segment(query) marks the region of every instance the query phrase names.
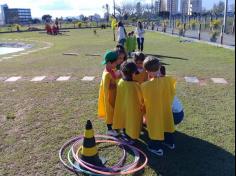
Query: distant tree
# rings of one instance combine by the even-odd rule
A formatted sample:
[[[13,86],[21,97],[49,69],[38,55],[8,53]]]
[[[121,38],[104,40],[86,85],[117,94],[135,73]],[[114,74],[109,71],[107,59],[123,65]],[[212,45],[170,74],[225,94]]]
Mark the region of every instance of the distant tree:
[[[42,21],[46,22],[50,22],[52,20],[52,16],[48,14],[42,16]]]
[[[65,21],[71,23],[75,20],[74,19],[70,17],[66,17]]]
[[[223,1],[220,1],[218,4],[214,4],[212,11],[214,15],[218,16],[224,13],[224,11],[225,5]]]
[[[109,15],[106,11],[104,14],[104,19],[107,19],[105,20],[109,19]]]
[[[84,19],[85,17],[82,13],[79,17],[79,19],[82,21],[86,21]]]
[[[143,12],[143,11],[142,7],[141,2],[138,2],[136,5],[136,14],[137,16],[141,16]]]
[[[100,15],[95,13],[93,16],[95,21],[100,21],[101,20],[101,16]]]
[[[40,24],[41,22],[41,20],[37,18],[33,18],[35,19],[32,19],[32,24]]]
[[[124,0],[121,4],[116,6],[116,11],[118,12],[118,16],[122,18],[127,19],[128,17],[133,15],[133,13],[134,15],[136,11],[135,4],[130,2],[125,1]]]
[[[104,15],[104,19],[106,19],[108,25],[109,22],[110,10],[109,4],[105,4],[103,7],[104,10],[105,8],[105,12],[106,11]]]
[[[85,22],[89,20],[89,18],[85,16],[84,21]]]

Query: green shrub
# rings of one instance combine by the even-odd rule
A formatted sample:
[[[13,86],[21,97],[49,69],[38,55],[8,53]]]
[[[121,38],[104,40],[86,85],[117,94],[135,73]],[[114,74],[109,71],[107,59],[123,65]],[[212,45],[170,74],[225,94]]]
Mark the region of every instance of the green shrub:
[[[212,31],[219,29],[220,25],[221,25],[221,21],[219,20],[213,20],[210,24],[210,25]]]
[[[82,22],[78,22],[77,24],[79,29],[80,28],[82,27]]]
[[[216,42],[218,37],[220,33],[219,32],[215,30],[216,31],[212,31],[211,34],[210,42],[211,41],[212,42]]]
[[[179,36],[184,36],[185,33],[184,24],[180,24],[178,28]]]
[[[190,26],[192,30],[195,30],[198,23],[198,21],[196,20],[191,20],[190,22]]]
[[[176,26],[178,29],[181,24],[181,21],[180,20],[176,20]]]

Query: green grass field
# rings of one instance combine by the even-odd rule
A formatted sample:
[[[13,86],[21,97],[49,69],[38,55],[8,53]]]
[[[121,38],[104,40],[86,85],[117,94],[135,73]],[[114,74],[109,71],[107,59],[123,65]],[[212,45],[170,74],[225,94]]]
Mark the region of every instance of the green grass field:
[[[100,57],[84,56],[88,54],[102,54],[108,49],[114,48],[115,44],[112,40],[112,30],[98,30],[98,36],[94,36],[93,30],[72,30],[64,36],[50,36],[36,32],[13,34],[0,34],[0,41],[4,41],[3,38],[28,39],[50,42],[54,44],[53,48],[22,56],[0,62],[0,77],[20,76],[30,78],[37,76],[43,76],[53,77],[70,75],[73,79],[71,81],[60,83],[53,81],[38,83],[34,83],[27,81],[21,81],[14,83],[7,83],[0,81],[0,175],[73,175],[65,169],[59,161],[58,151],[65,141],[73,137],[83,133],[86,121],[91,118],[96,133],[105,134],[105,124],[96,117],[99,83],[103,68]],[[166,64],[168,74],[176,76],[178,81],[177,88],[177,94],[184,104],[185,112],[185,121],[177,127],[176,142],[178,148],[174,151],[165,150],[165,156],[161,158],[152,155],[148,153],[144,144],[140,143],[139,147],[149,155],[149,162],[144,172],[137,175],[190,176],[235,176],[235,75],[235,55],[233,51],[198,43],[180,43],[178,38],[174,38],[157,33],[147,33],[145,40],[145,53],[159,56],[162,62]],[[183,76],[196,76],[201,80],[201,84],[186,84]],[[226,85],[214,84],[209,78],[223,77],[230,83]],[[87,83],[79,80],[85,76],[96,76],[95,81]],[[63,56],[63,52],[78,52],[80,56]],[[112,153],[105,152],[111,158]],[[10,115],[14,118],[9,119]]]

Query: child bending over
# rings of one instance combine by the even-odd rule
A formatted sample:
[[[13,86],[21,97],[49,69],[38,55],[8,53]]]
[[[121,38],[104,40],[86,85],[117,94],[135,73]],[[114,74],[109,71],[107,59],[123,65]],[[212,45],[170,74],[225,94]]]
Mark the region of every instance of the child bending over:
[[[145,59],[145,55],[143,53],[139,52],[135,53],[134,57],[134,61],[137,67],[138,71],[139,72],[135,75],[134,80],[141,84],[142,83],[148,80],[148,75],[144,68],[143,67],[143,63]]]
[[[142,108],[143,103],[140,86],[137,82],[133,81],[134,78],[137,71],[137,69],[136,65],[132,62],[125,62],[121,65],[122,79],[118,82],[117,89],[117,94],[116,98],[114,114],[113,121],[113,129],[125,129],[126,139],[131,140],[135,140],[139,138],[141,129],[142,127],[142,122],[143,112]]]
[[[158,78],[157,74],[160,68],[160,63],[158,59],[150,56],[145,59],[144,63],[144,67],[148,74],[151,79],[145,83],[141,84],[141,89],[145,107],[146,109],[146,118],[147,128],[149,139],[148,146],[148,150],[156,155],[161,156],[164,154],[163,145],[164,144],[171,149],[175,149],[174,136],[175,129],[172,110],[172,103],[174,99],[175,93],[175,87],[176,81],[171,77],[166,77]]]

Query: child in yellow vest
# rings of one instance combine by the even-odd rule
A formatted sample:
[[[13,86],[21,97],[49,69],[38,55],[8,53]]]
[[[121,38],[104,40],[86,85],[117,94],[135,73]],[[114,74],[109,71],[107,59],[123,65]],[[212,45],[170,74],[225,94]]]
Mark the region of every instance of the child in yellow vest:
[[[168,76],[164,77],[158,77],[157,74],[160,68],[160,63],[158,59],[150,56],[145,59],[144,64],[144,68],[147,70],[148,74],[151,79],[141,85],[142,95],[144,100],[144,104],[146,109],[146,117],[147,129],[150,141],[148,144],[148,150],[161,157],[164,153],[162,144],[166,144],[170,149],[174,149],[175,147],[173,135],[175,131],[175,129],[172,111],[172,103],[174,99],[175,93],[175,86],[176,82],[173,78]]]
[[[181,123],[183,121],[184,117],[184,110],[182,104],[180,100],[176,95],[174,98],[174,100],[172,106],[173,117],[174,119],[174,124],[177,125]],[[166,70],[165,66],[161,66],[158,76],[161,77],[165,77],[166,75]]]
[[[113,129],[117,129],[122,130],[120,129],[125,129],[125,133],[127,138],[130,140],[135,140],[139,138],[141,129],[142,127],[142,116],[143,118],[142,106],[143,104],[140,86],[137,82],[133,81],[133,79],[137,71],[137,68],[134,62],[125,62],[121,65],[122,79],[118,82],[117,89],[117,94],[116,98],[114,114],[113,121]]]
[[[117,59],[116,73],[116,77],[119,78],[123,77],[121,75],[120,66],[123,62],[127,60],[127,54],[124,47],[122,45],[118,44],[116,47],[115,51],[116,51],[118,56]]]
[[[148,75],[144,68],[143,67],[143,63],[145,59],[145,55],[143,53],[139,52],[135,53],[134,57],[134,61],[138,69],[138,75],[137,73],[134,77],[134,81],[136,81],[140,84],[148,80]]]
[[[108,51],[104,56],[103,66],[104,65],[106,65],[105,69],[103,73],[102,78],[100,85],[99,95],[98,104],[98,115],[99,117],[104,119],[107,125],[107,133],[108,135],[117,136],[118,134],[116,131],[112,130],[112,126],[114,110],[116,94],[116,76],[115,71],[114,71],[117,65],[117,59],[118,57],[117,52],[113,51]]]

